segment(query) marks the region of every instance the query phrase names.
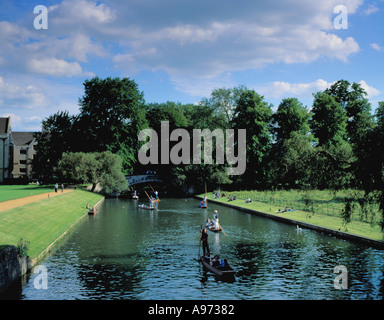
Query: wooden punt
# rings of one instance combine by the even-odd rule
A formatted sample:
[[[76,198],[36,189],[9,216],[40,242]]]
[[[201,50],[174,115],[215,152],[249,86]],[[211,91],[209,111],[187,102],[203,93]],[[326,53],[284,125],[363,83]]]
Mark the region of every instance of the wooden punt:
[[[221,227],[217,228],[214,226],[206,226],[207,229],[213,232],[219,232],[223,229],[219,228]]]
[[[205,269],[212,272],[213,273],[220,278],[229,280],[230,279],[234,279],[235,274],[235,270],[231,268],[227,263],[225,267],[216,267],[211,265],[207,257],[201,256],[200,261]]]
[[[138,209],[139,208],[147,210],[152,210],[157,209],[155,207],[151,207],[143,205],[138,205]]]

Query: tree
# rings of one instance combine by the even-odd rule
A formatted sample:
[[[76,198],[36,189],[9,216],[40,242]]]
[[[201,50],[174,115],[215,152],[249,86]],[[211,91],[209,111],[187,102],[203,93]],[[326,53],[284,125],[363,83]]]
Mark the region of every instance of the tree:
[[[310,121],[311,128],[314,135],[318,140],[318,144],[325,147],[329,146],[339,141],[348,139],[346,130],[347,122],[347,116],[345,111],[335,99],[335,98],[323,92],[319,92],[314,95],[314,101],[312,111],[313,115]]]
[[[63,153],[62,157],[58,163],[56,170],[60,176],[77,181],[85,181],[92,184],[92,191],[94,191],[98,183],[104,190],[108,194],[122,191],[127,189],[128,183],[122,171],[122,162],[121,157],[108,151],[103,152],[87,153],[79,152],[75,153],[69,152]]]
[[[147,105],[146,108],[147,119],[149,127],[159,133],[161,128],[161,121],[169,121],[169,127],[170,131],[171,131],[177,128],[188,128],[189,122],[185,114],[185,110],[183,104],[168,101],[165,103],[152,103]]]
[[[247,140],[246,147],[246,171],[241,177],[248,187],[265,187],[268,172],[266,159],[271,147],[271,135],[269,129],[272,113],[272,105],[264,101],[264,97],[252,90],[246,89],[240,95],[233,113],[233,118],[231,124],[232,128],[242,129],[246,129]]]
[[[80,109],[80,114],[75,129],[83,138],[76,141],[80,144],[76,147],[78,151],[95,152],[99,152],[108,150],[121,156],[123,160],[123,168],[128,172],[136,161],[136,155],[139,149],[140,144],[137,138],[140,131],[148,126],[146,118],[143,93],[139,92],[137,84],[132,80],[128,78],[111,78],[101,79],[97,77],[84,82],[85,94],[79,99]]]
[[[356,100],[351,101],[348,106],[347,113],[348,120],[347,125],[347,130],[350,141],[356,147],[358,147],[360,139],[365,133],[368,130],[372,128],[374,124],[372,115],[371,114],[371,105],[367,98]]]
[[[213,111],[213,115],[216,119],[217,123],[215,124],[227,129],[233,118],[234,110],[238,102],[240,95],[249,89],[243,86],[238,87],[230,88],[222,88],[214,89],[211,94],[210,98],[203,98],[200,103],[203,107],[204,105]]]
[[[354,83],[350,84],[347,80],[339,80],[323,92],[334,98],[337,103],[345,110],[347,117],[347,125],[346,130],[351,143],[353,144],[357,143],[359,138],[363,133],[363,131],[369,129],[373,124],[373,120],[371,114],[371,106],[367,98],[367,92],[363,89],[359,83]]]
[[[34,134],[37,142],[36,147],[36,154],[33,160],[33,170],[37,176],[47,178],[52,178],[53,174],[53,169],[57,164],[63,152],[71,150],[71,143],[74,139],[73,134],[73,126],[75,119],[75,117],[69,115],[68,111],[60,111],[42,121],[42,131]]]
[[[291,138],[291,134],[294,132],[304,135],[309,135],[310,131],[309,121],[311,114],[303,104],[296,98],[287,98],[282,100],[278,107],[276,113],[272,117],[272,130],[274,134],[275,138],[277,144],[280,144],[287,140]]]
[[[364,191],[364,196],[359,199],[359,203],[365,216],[369,215],[369,210],[364,210],[365,207],[369,207],[370,204],[374,203],[379,205],[380,218],[371,215],[371,218],[375,218],[381,226],[384,231],[384,147],[384,102],[380,102],[375,114],[376,121],[374,126],[362,132],[362,134],[355,149],[356,159],[354,174],[355,178],[355,187]],[[347,209],[348,207],[348,203],[346,203],[344,214],[346,220],[350,219],[350,213]]]
[[[270,171],[270,175],[274,186],[284,186],[290,188],[295,188],[308,187],[310,174],[310,164],[313,148],[311,144],[313,137],[310,133],[309,121],[311,114],[297,98],[285,98],[279,105],[276,112],[272,115],[271,130],[274,136],[274,142],[271,150],[270,161],[272,164]]]
[[[357,158],[356,165],[357,170],[355,172],[357,180],[357,187],[361,188],[368,193],[378,190],[384,190],[384,135],[384,102],[379,102],[379,105],[376,111],[376,125],[371,129],[366,131],[362,138],[359,145],[356,149]]]

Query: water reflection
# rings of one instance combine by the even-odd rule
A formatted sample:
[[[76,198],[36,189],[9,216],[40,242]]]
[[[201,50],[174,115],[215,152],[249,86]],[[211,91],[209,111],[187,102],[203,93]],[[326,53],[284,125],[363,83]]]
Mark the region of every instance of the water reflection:
[[[49,290],[36,290],[33,285],[33,275],[28,277],[25,284],[19,284],[13,292],[8,292],[7,298],[27,299],[239,299],[384,299],[384,255],[382,251],[358,245],[305,229],[298,233],[295,227],[212,204],[208,210],[198,209],[196,199],[161,199],[158,211],[148,211],[137,208],[137,202],[130,200],[107,199],[96,216],[91,216],[75,229],[64,244],[50,257],[43,262],[49,273]],[[220,222],[226,234],[209,232],[209,244],[212,253],[226,259],[236,271],[236,282],[223,282],[204,270],[197,260],[198,254],[199,230],[215,208],[220,212]],[[349,290],[340,291],[333,287],[334,274],[333,270],[336,265],[345,265],[348,269]]]

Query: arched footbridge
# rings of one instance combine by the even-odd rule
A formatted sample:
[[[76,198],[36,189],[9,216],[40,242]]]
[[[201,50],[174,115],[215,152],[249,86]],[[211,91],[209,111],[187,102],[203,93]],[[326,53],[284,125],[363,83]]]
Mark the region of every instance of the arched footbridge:
[[[132,186],[138,184],[154,182],[163,182],[158,175],[129,175],[131,176],[126,176],[127,181],[128,179],[129,186]]]

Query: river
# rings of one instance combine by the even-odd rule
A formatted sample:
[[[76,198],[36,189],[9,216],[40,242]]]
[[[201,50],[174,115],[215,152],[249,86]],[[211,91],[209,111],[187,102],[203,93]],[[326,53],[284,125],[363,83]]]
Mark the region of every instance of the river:
[[[86,217],[56,250],[41,263],[46,272],[31,273],[17,288],[9,291],[8,298],[24,300],[55,300],[92,299],[168,300],[172,299],[185,300],[220,299],[233,300],[327,300],[384,299],[384,251],[353,243],[307,229],[299,231],[294,226],[213,204],[207,209],[198,208],[199,200],[193,198],[181,199],[161,199],[158,211],[143,210],[137,207],[141,200],[106,199],[96,215]],[[211,252],[225,258],[236,271],[235,281],[222,281],[204,270],[196,260],[199,250],[199,229],[206,219],[212,217],[214,208],[218,210],[224,232],[216,233],[209,232],[209,243]],[[347,267],[347,289],[336,289],[334,285],[335,277],[334,268],[340,265]],[[40,288],[38,278],[43,275],[47,288]]]

